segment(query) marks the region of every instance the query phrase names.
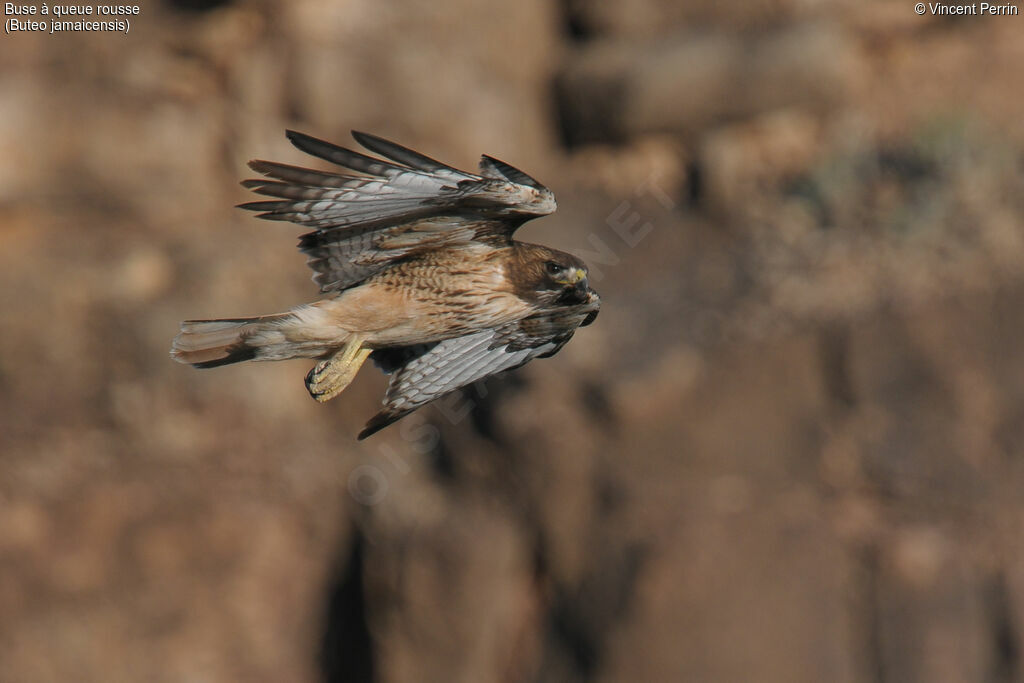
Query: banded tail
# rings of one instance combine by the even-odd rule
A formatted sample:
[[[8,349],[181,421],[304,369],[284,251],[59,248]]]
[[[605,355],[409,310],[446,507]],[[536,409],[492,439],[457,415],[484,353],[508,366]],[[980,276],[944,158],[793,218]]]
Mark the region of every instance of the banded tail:
[[[203,320],[189,320],[182,323],[180,332],[173,341],[171,355],[174,360],[200,368],[210,368],[250,360],[280,360],[297,357],[315,357],[323,354],[324,349],[317,349],[308,354],[299,352],[288,338],[289,329],[296,320],[294,313],[283,313],[250,318]]]

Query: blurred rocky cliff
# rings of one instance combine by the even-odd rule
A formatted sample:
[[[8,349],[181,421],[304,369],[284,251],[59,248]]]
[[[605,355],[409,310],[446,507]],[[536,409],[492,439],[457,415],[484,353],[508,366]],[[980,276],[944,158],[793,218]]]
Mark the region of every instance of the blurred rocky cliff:
[[[0,681],[923,681],[1023,681],[1024,608],[1024,155],[1021,17],[918,17],[909,1],[769,2],[526,0],[511,3],[348,0],[146,3],[127,34],[5,34],[0,41],[0,466]],[[353,437],[377,406],[385,380],[367,370],[343,396],[323,406],[307,398],[303,362],[237,366],[202,373],[171,363],[167,349],[181,319],[277,312],[315,296],[290,225],[261,222],[236,210],[250,157],[306,163],[284,138],[285,127],[344,142],[353,127],[386,136],[470,169],[483,151],[529,171],[556,191],[561,209],[520,234],[585,257],[604,301],[601,316],[558,355],[431,406],[363,443]]]

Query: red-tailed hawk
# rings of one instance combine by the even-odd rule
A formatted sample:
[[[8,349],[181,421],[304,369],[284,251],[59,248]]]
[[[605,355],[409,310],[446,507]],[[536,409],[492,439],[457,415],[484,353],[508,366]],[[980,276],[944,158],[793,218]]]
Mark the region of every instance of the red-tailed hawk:
[[[266,219],[292,222],[313,229],[298,242],[325,297],[282,313],[251,318],[184,321],[170,353],[174,359],[203,369],[248,360],[320,359],[305,377],[309,393],[320,402],[335,397],[348,385],[369,356],[390,377],[382,409],[358,436],[363,439],[429,402],[470,383],[557,352],[580,326],[588,325],[598,314],[600,298],[588,285],[587,267],[574,255],[511,239],[523,222],[555,211],[554,194],[532,177],[490,156],[482,156],[479,175],[459,170],[374,135],[352,132],[357,142],[386,159],[372,157],[290,130],[288,138],[300,150],[343,167],[345,172],[335,173],[258,160],[248,165],[268,178],[243,181],[243,186],[275,199],[241,204]]]

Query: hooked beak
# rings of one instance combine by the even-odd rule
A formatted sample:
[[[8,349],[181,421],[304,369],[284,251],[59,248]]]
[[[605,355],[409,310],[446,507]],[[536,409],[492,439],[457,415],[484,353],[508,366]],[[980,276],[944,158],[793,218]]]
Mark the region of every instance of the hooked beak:
[[[573,266],[566,271],[566,275],[564,279],[556,280],[559,284],[572,285],[579,287],[581,283],[586,290],[587,274],[586,270]]]
[[[590,290],[589,283],[586,271],[580,268],[572,267],[567,274],[564,283],[566,286],[563,296],[566,301],[571,301],[577,304],[582,304],[590,301],[592,290]]]

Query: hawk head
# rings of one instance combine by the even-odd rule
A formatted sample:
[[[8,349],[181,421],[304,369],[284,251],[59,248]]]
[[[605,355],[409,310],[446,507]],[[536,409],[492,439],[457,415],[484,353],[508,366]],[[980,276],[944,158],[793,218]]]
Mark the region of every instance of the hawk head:
[[[509,276],[519,296],[539,306],[572,306],[592,303],[598,299],[597,294],[589,287],[588,270],[583,261],[574,255],[537,245],[519,244],[517,257],[512,260]]]

